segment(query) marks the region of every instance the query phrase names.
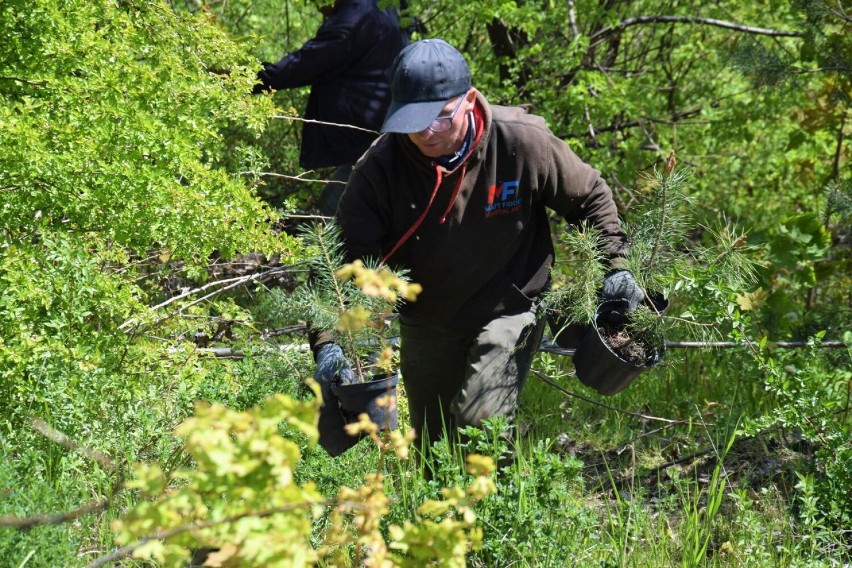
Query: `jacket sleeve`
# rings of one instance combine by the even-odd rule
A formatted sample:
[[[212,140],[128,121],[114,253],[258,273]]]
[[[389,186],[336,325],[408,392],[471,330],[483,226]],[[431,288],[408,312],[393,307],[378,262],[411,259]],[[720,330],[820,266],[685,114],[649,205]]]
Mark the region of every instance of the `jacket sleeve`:
[[[336,221],[341,228],[347,263],[359,259],[365,261],[372,260],[381,260],[386,250],[392,215],[386,200],[380,199],[377,190],[356,166],[338,205]]]
[[[551,134],[547,138],[542,154],[548,156],[545,179],[543,185],[543,197],[546,205],[564,217],[568,223],[575,224],[586,222],[594,229],[599,232],[604,242],[603,247],[613,268],[626,268],[627,238],[622,229],[611,190],[599,171],[583,161],[561,140]]]
[[[327,81],[339,74],[348,67],[350,63],[361,56],[366,47],[357,45],[353,40],[357,27],[364,23],[365,18],[359,18],[355,13],[345,12],[330,16],[321,26],[314,38],[305,43],[299,50],[290,53],[274,64],[265,64],[258,76],[265,85],[277,90],[305,86]]]

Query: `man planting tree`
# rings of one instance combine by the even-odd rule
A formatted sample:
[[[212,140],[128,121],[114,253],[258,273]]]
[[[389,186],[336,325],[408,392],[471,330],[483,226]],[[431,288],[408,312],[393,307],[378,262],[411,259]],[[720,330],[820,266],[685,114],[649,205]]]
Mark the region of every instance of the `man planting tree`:
[[[384,133],[355,165],[336,213],[349,260],[373,258],[405,271],[424,289],[416,301],[400,308],[401,369],[413,427],[419,438],[430,444],[447,428],[451,431],[500,415],[512,419],[544,327],[539,301],[547,288],[554,252],[546,208],[556,211],[570,223],[586,223],[601,234],[610,268],[603,283],[604,297],[625,299],[630,311],[645,297],[630,273],[624,270],[627,245],[610,189],[598,171],[582,161],[546,127],[544,120],[520,108],[492,105],[472,86],[469,68],[461,53],[441,39],[426,39],[407,46],[394,61],[391,80],[392,102],[381,129]],[[332,334],[320,331],[311,337],[317,364],[316,378],[323,386],[350,379],[351,370]],[[336,412],[335,400],[328,400],[323,412]]]

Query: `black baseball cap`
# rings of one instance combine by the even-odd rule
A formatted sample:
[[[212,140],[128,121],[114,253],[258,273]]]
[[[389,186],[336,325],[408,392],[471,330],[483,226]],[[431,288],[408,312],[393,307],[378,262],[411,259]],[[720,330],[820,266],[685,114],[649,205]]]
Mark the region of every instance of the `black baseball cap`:
[[[425,39],[410,44],[399,53],[393,64],[391,72],[391,87],[392,101],[381,129],[382,132],[408,133],[419,132],[427,128],[438,115],[449,100],[465,93],[471,88],[471,77],[469,68],[463,55],[443,39]]]

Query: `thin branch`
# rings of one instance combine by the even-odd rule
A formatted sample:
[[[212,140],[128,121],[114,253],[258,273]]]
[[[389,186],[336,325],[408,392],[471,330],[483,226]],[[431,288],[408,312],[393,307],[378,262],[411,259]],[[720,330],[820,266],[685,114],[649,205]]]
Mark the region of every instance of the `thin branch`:
[[[5,76],[0,76],[0,80],[13,81],[20,82],[28,85],[35,86],[43,86],[47,84],[47,81],[33,81],[25,79],[19,77]]]
[[[305,332],[306,330],[306,326],[302,324],[297,324],[295,325],[287,326],[283,328],[274,329],[270,330],[264,330],[260,335],[260,339],[263,340],[282,335],[286,335],[294,333]]]
[[[119,559],[127,557],[140,547],[153,540],[165,540],[183,533],[210,528],[218,525],[235,522],[245,518],[266,518],[280,513],[298,509],[308,509],[318,503],[307,501],[300,503],[294,503],[256,512],[246,512],[234,515],[217,520],[192,523],[181,525],[165,531],[159,531],[132,544],[120,548],[107,555],[101,557],[89,564],[86,568],[96,568],[106,565]]]
[[[596,133],[620,131],[630,128],[642,126],[649,123],[672,125],[683,123],[683,120],[701,114],[702,108],[691,110],[683,111],[673,114],[667,118],[661,118],[645,117],[638,119],[622,122],[615,122],[608,125],[594,128]],[[574,134],[568,133],[566,134],[560,134],[560,137],[566,138],[571,137],[580,137]],[[708,122],[703,121],[695,124],[708,124]]]
[[[266,172],[244,171],[239,172],[240,175],[262,176],[283,178],[295,181],[299,181],[311,183],[320,183],[325,184],[334,183],[345,184],[345,181],[338,180],[306,179],[304,176],[313,172],[311,170],[295,176],[271,172]]]
[[[572,34],[572,39],[576,39],[578,37],[579,33],[578,27],[576,21],[574,0],[568,0],[568,14],[570,27]]]
[[[756,347],[758,343],[747,340],[742,341],[693,342],[665,342],[666,348],[725,348]],[[771,348],[800,348],[812,346],[818,348],[844,348],[849,347],[841,341],[826,341],[814,343],[803,341],[768,341],[767,346]]]
[[[836,183],[840,183],[840,160],[842,155],[842,151],[844,143],[844,130],[849,113],[845,113],[838,129],[836,148],[832,168],[832,177]]]
[[[794,73],[803,74],[816,73],[836,71],[844,73],[852,72],[852,68],[844,66],[828,66],[824,67],[817,67],[819,68],[806,69],[794,67],[792,70]]]
[[[598,147],[599,144],[597,140],[595,129],[590,116],[589,109],[588,105],[584,105],[584,118],[588,125],[589,135],[594,145],[594,147]]]
[[[280,115],[273,115],[271,119],[279,119],[293,121],[298,121],[306,123],[316,124],[328,126],[332,126],[342,128],[347,128],[378,135],[382,134],[380,132],[373,130],[346,124],[341,124],[321,121],[292,116]]]
[[[18,529],[27,529],[35,526],[48,525],[58,525],[78,518],[90,514],[104,511],[109,507],[111,500],[119,491],[121,487],[115,487],[110,497],[105,498],[102,500],[97,500],[73,510],[59,514],[49,515],[36,515],[23,518],[8,516],[4,516],[0,517],[0,527],[8,527]]]
[[[289,214],[282,217],[285,219],[297,219],[316,220],[320,220],[324,221],[327,220],[334,218],[330,216],[318,215],[311,215],[307,214],[303,215],[295,214]]]
[[[57,514],[42,514],[25,517],[5,516],[0,516],[0,527],[9,527],[17,529],[28,529],[35,526],[46,525],[58,525],[89,514],[105,511],[118,494],[124,489],[124,477],[121,471],[109,457],[98,451],[85,447],[73,440],[65,434],[53,428],[40,419],[34,419],[30,423],[35,430],[50,440],[67,448],[76,451],[118,474],[115,482],[106,497],[94,500],[75,509]]]
[[[731,341],[705,342],[675,342],[665,341],[666,349],[678,348],[687,349],[702,349],[755,347],[758,343],[750,341],[735,342]],[[240,359],[245,356],[242,350],[225,347],[213,347],[209,348],[197,348],[198,352],[212,354],[215,358],[232,359]],[[575,349],[562,348],[545,339],[539,346],[539,351],[557,355],[570,357],[574,355]],[[309,351],[309,344],[285,344],[277,344],[277,350],[273,348],[259,352],[254,352],[254,355],[265,355],[278,352],[297,351]],[[774,342],[770,341],[766,344],[772,348],[799,348],[810,347],[812,343],[801,341],[786,341]],[[825,341],[812,345],[817,348],[844,348],[848,346],[841,341]],[[304,326],[294,326],[290,328],[285,328],[279,333],[262,334],[262,338],[305,330]]]
[[[830,7],[826,6],[827,10],[834,15],[839,18],[847,22],[852,22],[852,16],[849,16],[844,9],[840,1],[838,0],[838,9],[836,10]]]
[[[198,304],[226,291],[253,281],[261,280],[274,275],[285,271],[287,267],[277,267],[268,271],[244,276],[211,282],[199,288],[188,291],[173,297],[158,305],[153,307],[148,310],[152,312],[167,306],[176,301],[202,292],[213,287],[218,287],[222,287],[192,302],[183,306],[175,312],[159,319],[154,322],[155,325],[160,323],[180,313],[193,306]],[[138,322],[138,318],[134,317],[121,324],[118,329],[122,330]]]
[[[197,299],[187,304],[182,306],[174,312],[158,319],[153,323],[156,325],[172,317],[173,317],[198,304],[208,300],[224,292],[249,283],[255,281],[261,281],[266,278],[285,271],[286,267],[279,267],[266,272],[254,274],[238,278],[232,283]]]
[[[607,405],[590,398],[572,392],[565,389],[545,376],[544,374],[536,370],[532,370],[533,375],[568,396],[580,399],[591,404],[610,410],[645,420],[649,420],[663,422],[667,424],[686,424],[687,420],[676,420],[648,415],[618,408]]]
[[[253,274],[251,275],[243,276],[225,279],[212,282],[198,288],[190,290],[169,299],[151,308],[152,311],[158,310],[186,297],[195,295],[206,290],[214,287],[223,286],[234,283],[240,283],[257,275]],[[281,269],[272,269],[276,271]]]
[[[53,428],[42,420],[34,418],[31,422],[32,428],[48,439],[68,449],[76,451],[112,471],[116,471],[117,469],[115,464],[106,454],[83,446],[70,438],[62,432]]]
[[[739,24],[716,19],[687,16],[662,16],[640,16],[623,20],[614,26],[602,29],[590,36],[590,49],[601,43],[605,37],[620,32],[629,27],[645,24],[668,23],[678,23],[713,26],[745,33],[775,37],[802,37],[804,33],[798,32],[782,31]]]
[[[651,150],[658,154],[660,159],[664,159],[666,156],[664,151],[657,143],[654,139],[652,135],[646,127],[645,123],[640,123],[642,130],[649,142]]]

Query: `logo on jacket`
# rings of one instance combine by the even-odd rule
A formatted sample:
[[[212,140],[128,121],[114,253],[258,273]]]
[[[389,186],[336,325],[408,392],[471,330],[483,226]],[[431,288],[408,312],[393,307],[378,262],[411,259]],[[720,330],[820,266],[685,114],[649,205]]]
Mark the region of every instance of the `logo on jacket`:
[[[501,182],[499,185],[492,185],[488,191],[488,201],[485,210],[485,218],[515,212],[521,210],[522,200],[520,195],[519,180]]]

